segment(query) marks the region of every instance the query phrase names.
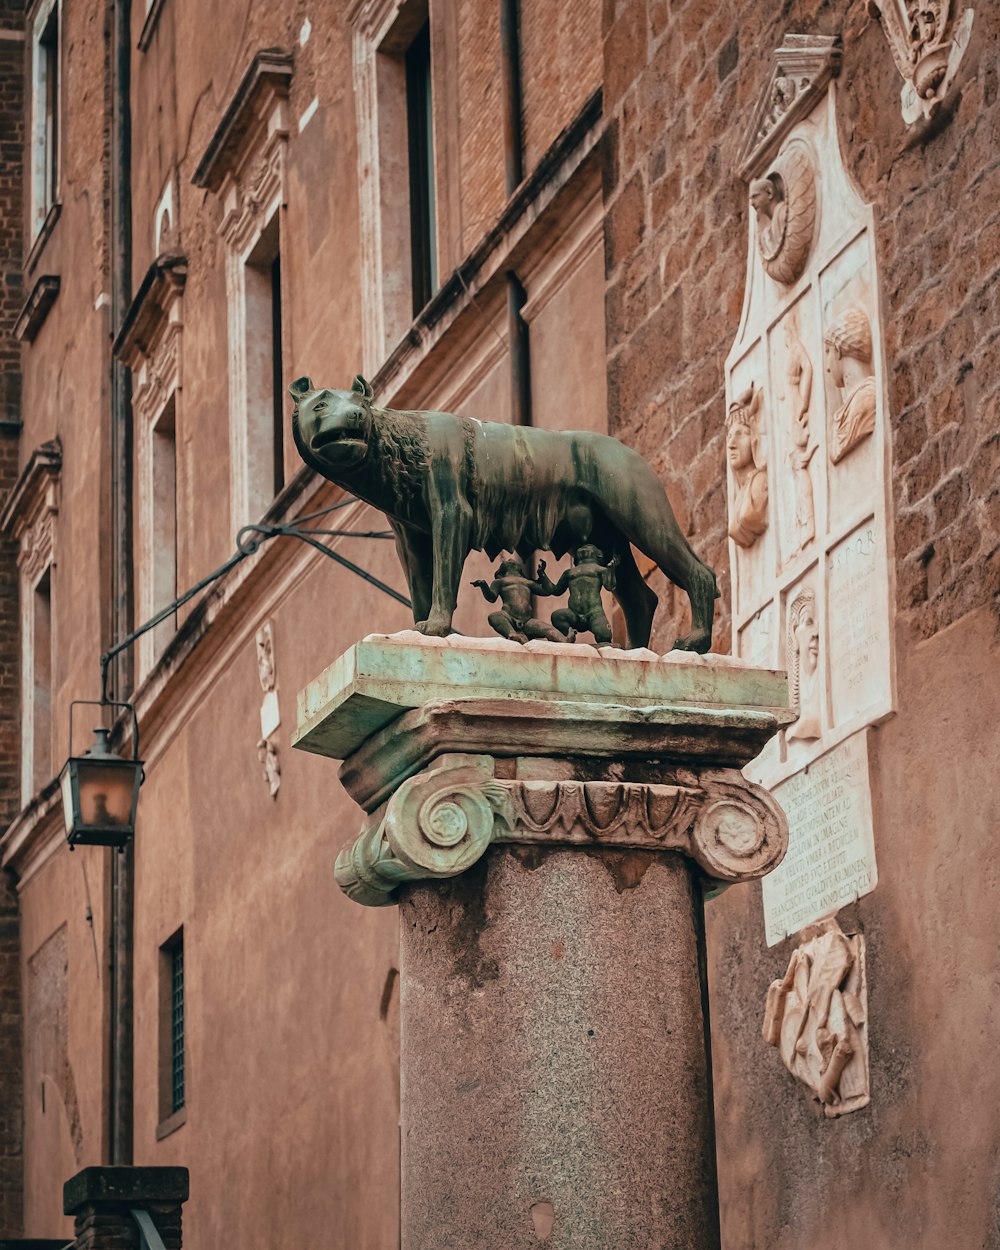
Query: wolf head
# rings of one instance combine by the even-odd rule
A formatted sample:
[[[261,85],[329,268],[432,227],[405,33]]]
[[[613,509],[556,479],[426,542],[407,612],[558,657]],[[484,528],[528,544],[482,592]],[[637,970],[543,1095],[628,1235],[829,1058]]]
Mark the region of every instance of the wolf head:
[[[302,377],[292,383],[288,390],[295,401],[293,416],[293,432],[296,445],[304,461],[335,482],[338,473],[359,466],[367,455],[372,434],[372,387],[358,374],[350,390],[314,389],[310,378]]]

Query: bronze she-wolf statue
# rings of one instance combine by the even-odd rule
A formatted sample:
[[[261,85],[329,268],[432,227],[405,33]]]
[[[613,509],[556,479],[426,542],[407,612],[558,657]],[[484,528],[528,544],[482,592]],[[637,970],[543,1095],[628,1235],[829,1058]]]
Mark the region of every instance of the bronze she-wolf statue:
[[[679,648],[705,653],[710,647],[716,585],[714,572],[698,559],[679,528],[661,482],[639,454],[611,437],[587,432],[555,431],[480,421],[448,413],[398,411],[374,405],[372,387],[358,375],[350,391],[313,388],[310,378],[298,378],[289,389],[295,401],[293,424],[295,442],[305,462],[328,479],[386,513],[396,537],[397,550],[407,578],[417,630],[440,637],[450,633],[464,564],[471,550],[484,550],[492,560],[504,551],[516,552],[528,565],[537,549],[559,556],[594,543],[609,558],[617,557],[615,596],[621,606],[632,647],[648,646],[657,597],[642,579],[630,549],[630,543],[656,562],[665,575],[687,593],[691,604],[692,632],[674,643]]]

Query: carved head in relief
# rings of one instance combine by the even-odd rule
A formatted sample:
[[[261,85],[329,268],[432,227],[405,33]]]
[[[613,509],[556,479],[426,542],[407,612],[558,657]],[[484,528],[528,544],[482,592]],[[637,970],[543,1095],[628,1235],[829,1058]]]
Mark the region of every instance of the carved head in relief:
[[[749,199],[752,206],[759,217],[763,216],[769,220],[773,217],[776,208],[782,197],[778,183],[772,178],[765,177],[753,180],[750,185],[749,192]]]
[[[752,386],[729,405],[726,421],[726,445],[728,459],[735,473],[749,469],[763,467],[763,456],[761,450],[758,423],[758,415],[762,398],[762,391]]]
[[[870,367],[873,355],[872,333],[869,318],[863,310],[857,307],[850,307],[844,311],[828,329],[824,337],[829,365],[835,384],[839,387],[845,386],[843,362],[846,358]]]
[[[799,711],[799,718],[788,730],[787,737],[809,740],[820,738],[819,659],[819,620],[814,589],[808,586],[802,588],[788,607],[786,647],[786,666],[788,671],[791,703]]]

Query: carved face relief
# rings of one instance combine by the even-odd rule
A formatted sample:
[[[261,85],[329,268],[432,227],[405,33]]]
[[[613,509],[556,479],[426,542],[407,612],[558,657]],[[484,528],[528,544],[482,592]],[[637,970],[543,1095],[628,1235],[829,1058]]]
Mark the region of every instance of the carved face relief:
[[[870,321],[863,308],[852,306],[842,312],[827,331],[824,341],[826,367],[834,384],[841,392],[843,404],[833,415],[830,448],[831,460],[837,464],[851,450],[874,431],[876,418],[876,391],[873,364],[873,347]]]
[[[734,470],[745,469],[753,464],[753,455],[752,451],[753,437],[750,427],[737,421],[731,426],[727,436],[726,444],[728,458]]]
[[[789,677],[791,703],[799,712],[797,721],[789,727],[785,738],[809,741],[821,738],[820,665],[819,619],[815,591],[807,585],[798,592],[788,608],[786,661]]]
[[[794,631],[796,649],[798,653],[801,673],[811,677],[818,668],[819,644],[819,634],[814,602],[810,602],[801,613]]]

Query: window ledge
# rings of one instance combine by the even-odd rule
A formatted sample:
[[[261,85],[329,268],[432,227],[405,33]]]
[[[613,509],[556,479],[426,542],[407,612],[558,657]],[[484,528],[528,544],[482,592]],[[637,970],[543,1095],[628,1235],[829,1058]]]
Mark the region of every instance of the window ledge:
[[[186,1103],[158,1124],[156,1130],[156,1140],[161,1141],[173,1133],[187,1122],[187,1108]]]
[[[50,237],[61,214],[61,201],[57,201],[52,204],[35,237],[27,256],[24,266],[24,272],[29,275],[35,267]]]
[[[56,275],[42,275],[36,281],[16,320],[13,331],[14,337],[18,342],[26,341],[32,343],[46,318],[59,293],[60,287],[60,277]]]
[[[165,0],[152,0],[139,37],[137,46],[140,51],[145,53],[151,44]]]

